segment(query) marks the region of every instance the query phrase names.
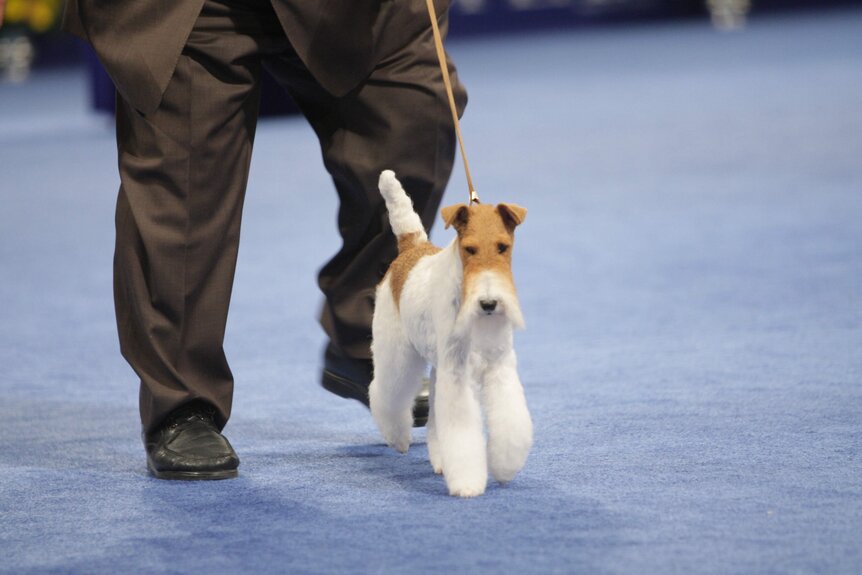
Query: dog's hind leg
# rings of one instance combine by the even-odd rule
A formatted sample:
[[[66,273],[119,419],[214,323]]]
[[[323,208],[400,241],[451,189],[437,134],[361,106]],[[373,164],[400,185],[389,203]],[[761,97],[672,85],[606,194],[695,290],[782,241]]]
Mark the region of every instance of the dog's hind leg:
[[[488,449],[489,467],[494,478],[501,483],[509,482],[523,466],[532,445],[533,433],[532,422],[527,406],[523,389],[516,370],[516,360],[514,352],[510,352],[493,365],[488,367],[483,380],[482,394],[488,430]]]
[[[436,474],[443,474],[443,469],[438,438],[435,408],[436,382],[436,367],[431,372],[429,391],[429,415],[426,427],[427,432],[426,437],[429,459],[433,469]]]
[[[387,444],[402,453],[407,452],[411,439],[414,401],[421,388],[426,363],[410,344],[405,337],[398,312],[386,282],[379,288],[372,328],[373,335],[372,348],[374,372],[369,391],[371,413]]]
[[[422,379],[425,369],[425,362],[413,349],[406,346],[398,346],[379,351],[375,356],[375,372],[369,391],[370,405],[372,416],[387,444],[401,453],[405,453],[410,446],[413,423],[413,405],[416,397],[421,389]]]

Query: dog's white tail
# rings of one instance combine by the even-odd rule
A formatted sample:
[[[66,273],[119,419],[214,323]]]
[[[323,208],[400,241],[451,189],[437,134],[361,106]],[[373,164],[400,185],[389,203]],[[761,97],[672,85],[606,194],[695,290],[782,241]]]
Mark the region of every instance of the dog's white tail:
[[[427,242],[428,238],[422,223],[419,217],[414,210],[412,202],[397,179],[394,172],[390,170],[386,170],[381,173],[379,180],[379,190],[385,201],[388,210],[391,227],[398,240],[399,253],[420,243]]]

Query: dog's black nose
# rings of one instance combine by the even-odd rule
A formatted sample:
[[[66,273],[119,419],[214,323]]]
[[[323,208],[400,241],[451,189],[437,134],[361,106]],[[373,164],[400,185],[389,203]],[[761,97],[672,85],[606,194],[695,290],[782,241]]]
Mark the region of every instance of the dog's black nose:
[[[483,311],[487,313],[493,312],[496,308],[497,304],[497,300],[480,300],[480,305]]]

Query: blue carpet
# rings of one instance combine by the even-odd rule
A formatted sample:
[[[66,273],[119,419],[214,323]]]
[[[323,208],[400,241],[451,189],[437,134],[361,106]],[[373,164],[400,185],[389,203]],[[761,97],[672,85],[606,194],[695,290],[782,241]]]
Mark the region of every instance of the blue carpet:
[[[109,121],[86,114],[85,78],[78,72],[40,74],[23,86],[0,85],[0,571],[7,573],[862,573],[862,217],[862,11],[757,19],[741,34],[719,34],[698,23],[462,41],[450,45],[472,97],[464,128],[474,176],[485,201],[517,201],[531,210],[516,247],[516,271],[528,326],[517,338],[521,369],[536,427],[536,444],[526,467],[513,483],[470,501],[451,499],[428,465],[423,431],[406,457],[384,448],[364,407],[328,395],[316,383],[323,338],[317,324],[316,268],[336,249],[335,202],[310,129],[297,119],[263,122],[257,140],[227,345],[237,381],[234,416],[226,430],[243,459],[240,479],[214,483],[167,483],[147,477],[138,427],[134,376],[118,355],[111,296],[112,216],[118,177]],[[463,201],[463,177],[456,173],[447,199]],[[442,243],[450,236],[440,225],[434,235]]]

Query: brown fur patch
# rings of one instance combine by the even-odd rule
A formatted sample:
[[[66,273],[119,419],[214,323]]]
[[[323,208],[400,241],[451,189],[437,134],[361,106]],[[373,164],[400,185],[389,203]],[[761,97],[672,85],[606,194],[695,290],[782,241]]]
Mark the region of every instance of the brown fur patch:
[[[462,259],[464,263],[464,298],[471,287],[474,279],[482,271],[495,271],[502,277],[507,278],[512,284],[511,271],[511,248],[514,241],[513,235],[494,206],[486,205],[479,205],[471,208],[466,226],[459,230],[459,242],[462,253]],[[499,253],[498,245],[505,244],[509,247],[503,254]],[[476,250],[475,254],[466,253],[468,248]]]
[[[419,232],[400,234],[397,238],[398,250],[401,253],[410,249],[423,242],[419,238],[423,235]]]
[[[512,204],[501,204],[497,206],[485,204],[466,206],[453,206],[443,215],[445,220],[456,228],[458,235],[458,245],[464,269],[463,295],[465,298],[478,274],[484,271],[495,271],[499,276],[507,279],[514,293],[514,284],[511,273],[511,261],[515,227],[525,218],[526,210]]]
[[[400,254],[391,264],[387,273],[390,282],[390,286],[397,307],[400,307],[400,301],[401,293],[406,282],[410,272],[421,259],[426,256],[435,254],[441,251],[440,247],[435,246],[428,241],[417,243],[415,237],[408,241],[412,243],[402,242],[402,238],[406,239],[410,236],[417,236],[420,234],[405,234],[398,238]],[[402,251],[402,244],[408,245],[408,247]]]

